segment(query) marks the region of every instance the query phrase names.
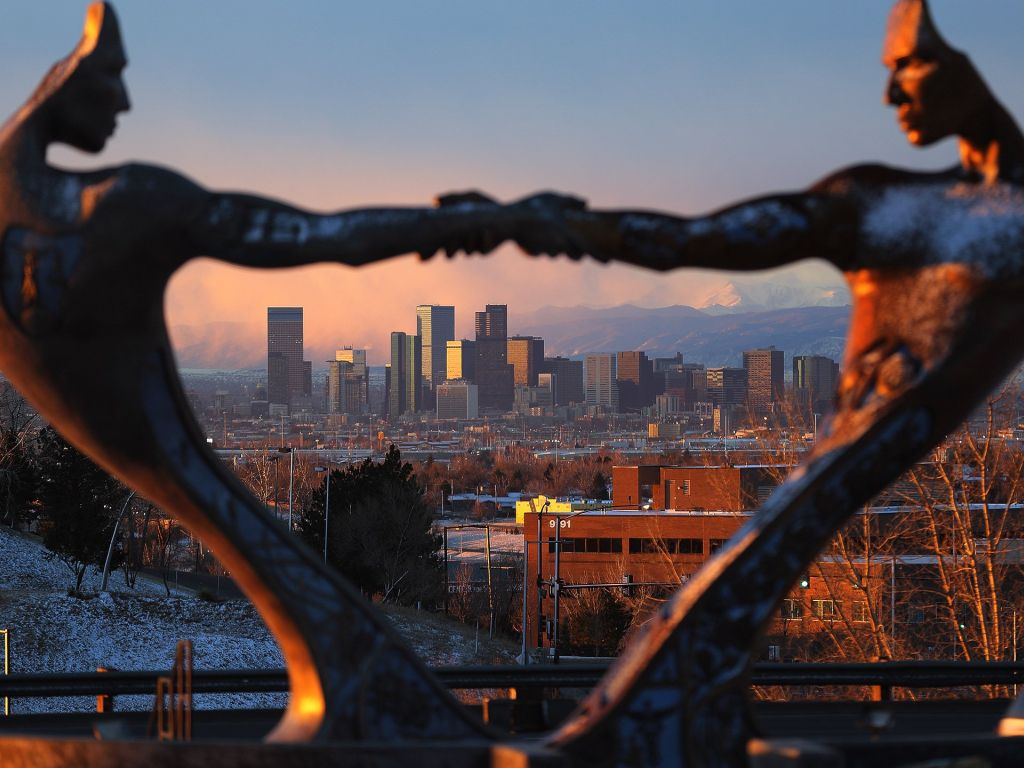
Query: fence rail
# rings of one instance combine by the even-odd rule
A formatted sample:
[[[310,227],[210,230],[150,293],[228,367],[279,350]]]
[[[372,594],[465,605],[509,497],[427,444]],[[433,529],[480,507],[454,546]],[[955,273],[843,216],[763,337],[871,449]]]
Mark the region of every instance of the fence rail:
[[[942,688],[985,685],[1024,685],[1024,662],[957,662],[901,661],[884,663],[766,663],[754,665],[752,681],[755,685],[801,686],[870,686],[920,688]],[[431,670],[449,689],[529,688],[588,688],[594,686],[607,669],[608,662],[518,666],[441,666]],[[14,674],[0,678],[0,697],[39,697],[154,694],[157,678],[166,671],[112,671],[100,673],[91,672],[32,674]],[[287,677],[283,669],[257,670],[194,670],[192,689],[195,694],[228,693],[272,693],[288,691]]]

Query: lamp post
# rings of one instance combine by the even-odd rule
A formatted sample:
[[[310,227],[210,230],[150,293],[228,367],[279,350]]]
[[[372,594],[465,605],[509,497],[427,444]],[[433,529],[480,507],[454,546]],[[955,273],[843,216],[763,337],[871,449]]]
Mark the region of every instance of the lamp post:
[[[552,660],[555,664],[559,663],[559,649],[560,593],[561,589],[560,572],[561,530],[564,524],[572,518],[585,514],[588,510],[580,510],[569,514],[552,513],[552,519],[555,531],[554,573],[551,582],[551,590],[553,598],[553,622],[551,644],[552,642]]]
[[[314,471],[318,473],[322,472],[326,472],[325,483],[325,510],[324,533],[324,544],[323,551],[324,563],[327,564],[328,542],[329,506],[330,478],[331,480],[330,467],[330,462],[328,459],[327,466],[314,466]]]
[[[287,453],[289,456],[289,476],[288,505],[288,530],[292,531],[293,484],[294,486],[294,450],[290,447],[280,447],[278,450],[279,454],[283,454]]]
[[[126,499],[115,522],[104,564],[101,585],[101,592],[107,591],[110,568],[115,541],[118,533],[120,523],[126,511],[131,500],[136,493],[133,489]]]

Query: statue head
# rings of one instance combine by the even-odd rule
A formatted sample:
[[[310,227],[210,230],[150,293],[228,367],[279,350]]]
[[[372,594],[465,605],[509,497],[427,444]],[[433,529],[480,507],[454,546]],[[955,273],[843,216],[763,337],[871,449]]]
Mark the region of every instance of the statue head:
[[[122,75],[127,62],[116,14],[107,2],[94,2],[87,10],[82,38],[71,53],[52,67],[27,105],[44,119],[50,141],[65,143],[86,152],[100,152],[114,131],[117,115],[131,108]]]
[[[948,45],[939,33],[931,18],[926,0],[897,0],[890,14],[882,56],[883,63],[891,72],[886,88],[885,102],[897,109],[898,121],[911,144],[925,146],[952,135],[962,134],[968,124],[990,98],[987,87],[966,55]]]

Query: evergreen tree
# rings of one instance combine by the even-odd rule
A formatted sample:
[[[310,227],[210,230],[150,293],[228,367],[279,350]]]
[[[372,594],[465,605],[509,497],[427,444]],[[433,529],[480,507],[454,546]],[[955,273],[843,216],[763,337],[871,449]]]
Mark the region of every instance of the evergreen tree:
[[[75,592],[79,591],[88,565],[103,565],[118,510],[118,502],[125,496],[124,487],[69,444],[51,427],[45,427],[39,435],[37,460],[40,479],[39,496],[42,507],[41,515],[44,546],[49,550],[49,556],[62,562],[72,571]]]
[[[392,445],[381,464],[368,460],[330,472],[327,560],[356,586],[372,598],[409,605],[418,600],[437,600],[440,595],[443,572],[437,553],[441,538],[431,532],[431,511],[415,478],[410,464],[402,462],[400,452]],[[320,554],[324,551],[325,505],[325,483],[311,494],[310,502],[301,510],[298,525],[301,536]]]

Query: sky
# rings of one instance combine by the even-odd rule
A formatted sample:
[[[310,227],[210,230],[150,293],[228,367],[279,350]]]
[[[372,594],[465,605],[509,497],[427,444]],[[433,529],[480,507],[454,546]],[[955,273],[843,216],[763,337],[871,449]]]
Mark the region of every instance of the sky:
[[[133,104],[107,149],[97,158],[58,148],[50,160],[77,169],[137,160],[173,167],[211,189],[251,191],[323,212],[379,205],[427,205],[444,191],[479,188],[505,201],[547,188],[581,195],[595,207],[630,207],[694,214],[762,193],[801,188],[840,166],[871,160],[916,168],[944,168],[957,160],[951,140],[924,151],[908,147],[881,95],[886,75],[878,60],[889,3],[738,0],[557,1],[383,0],[356,3],[343,0],[178,0],[172,3],[126,0],[116,3],[130,62],[126,77]],[[367,347],[373,362],[382,362],[390,330],[414,332],[416,303],[455,304],[458,334],[471,336],[473,313],[487,303],[508,303],[511,317],[546,306],[700,305],[734,277],[723,272],[684,270],[662,275],[632,267],[528,258],[509,245],[490,256],[421,261],[412,255],[357,270],[336,264],[277,271],[245,270],[198,258],[175,275],[166,296],[166,313],[170,327],[229,321],[264,329],[267,305],[305,306],[307,345]],[[67,0],[7,0],[0,35],[0,109],[12,114],[51,65],[77,43],[86,3]],[[1019,33],[1024,27],[1024,4],[1010,0],[933,0],[933,16],[949,41],[968,52],[1011,113],[1024,114]],[[779,272],[743,276],[745,280],[826,286],[840,285],[839,273],[813,260]]]

